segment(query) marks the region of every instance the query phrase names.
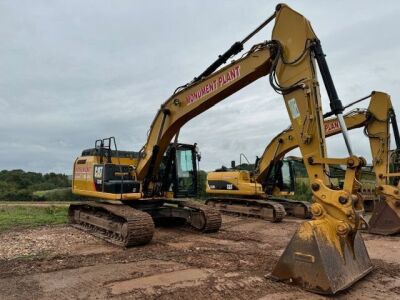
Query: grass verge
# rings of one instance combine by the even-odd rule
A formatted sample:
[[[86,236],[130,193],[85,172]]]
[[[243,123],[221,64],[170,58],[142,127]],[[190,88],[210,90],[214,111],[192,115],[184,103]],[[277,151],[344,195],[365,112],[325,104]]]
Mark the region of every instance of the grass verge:
[[[0,232],[12,229],[29,228],[44,225],[62,224],[67,223],[67,215],[68,207],[51,206],[45,207],[23,206],[0,206]]]

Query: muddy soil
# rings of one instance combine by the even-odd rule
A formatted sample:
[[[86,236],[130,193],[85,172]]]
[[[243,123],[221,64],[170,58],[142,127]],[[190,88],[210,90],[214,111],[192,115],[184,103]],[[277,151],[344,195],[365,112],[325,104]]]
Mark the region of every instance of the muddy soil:
[[[270,272],[301,221],[293,219],[286,219],[281,223],[276,224],[254,219],[224,216],[222,228],[219,233],[209,234],[198,234],[186,228],[157,228],[152,242],[146,246],[128,249],[118,248],[68,226],[55,226],[14,232],[10,231],[0,235],[0,299],[173,299],[323,299],[324,297],[304,291],[297,287],[271,281],[263,276]],[[373,272],[348,290],[338,295],[339,299],[400,299],[400,237],[386,237],[363,234],[364,238],[375,268]]]

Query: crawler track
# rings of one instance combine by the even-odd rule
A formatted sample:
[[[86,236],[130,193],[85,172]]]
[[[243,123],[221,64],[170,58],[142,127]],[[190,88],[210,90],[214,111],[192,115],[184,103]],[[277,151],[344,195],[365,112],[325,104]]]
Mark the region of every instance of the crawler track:
[[[95,236],[117,245],[127,247],[147,244],[150,242],[154,233],[154,224],[150,215],[146,213],[124,205],[96,203],[83,203],[79,204],[71,204],[69,208],[69,218],[71,225],[89,233]]]
[[[204,224],[203,228],[197,228],[191,224],[191,225],[197,229],[200,229],[201,232],[208,233],[216,232],[220,229],[222,222],[221,213],[220,215],[219,211],[206,205],[199,204],[191,202],[186,202],[184,206],[201,212],[204,218]]]
[[[253,217],[257,217],[273,222],[281,222],[286,215],[285,208],[281,204],[266,200],[246,199],[241,198],[219,197],[209,198],[206,202],[207,205],[216,208],[222,212],[227,213],[231,213],[249,216]]]
[[[311,219],[312,217],[311,208],[311,204],[310,202],[302,201],[291,199],[269,196],[267,200],[281,204],[285,208],[287,215],[289,215],[297,218],[306,219]]]

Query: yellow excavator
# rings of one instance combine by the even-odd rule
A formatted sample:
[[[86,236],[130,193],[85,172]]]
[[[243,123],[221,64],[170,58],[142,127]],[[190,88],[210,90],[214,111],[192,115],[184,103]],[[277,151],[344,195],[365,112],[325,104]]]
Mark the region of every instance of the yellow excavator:
[[[376,175],[377,188],[376,191],[380,198],[373,211],[369,224],[369,232],[375,234],[389,235],[393,234],[400,233],[400,193],[399,186],[390,180],[398,181],[400,175],[397,164],[400,150],[400,137],[395,114],[388,95],[383,94],[380,101],[376,101],[370,104],[370,110],[374,112],[367,115],[368,119],[364,131],[370,141],[370,145],[373,162],[373,168]],[[396,148],[394,151],[390,151],[390,120],[395,138]],[[395,161],[394,172],[390,172],[390,161]]]
[[[294,190],[293,180],[285,181],[282,175],[282,167],[289,167],[288,173],[292,173],[291,162],[282,160],[285,154],[297,147],[297,143],[293,133],[293,129],[289,128],[276,136],[266,148],[262,156],[257,160],[254,174],[244,170],[218,170],[207,174],[206,192],[210,195],[217,195],[206,200],[208,205],[218,208],[221,212],[237,213],[264,218],[268,215],[268,203],[275,202],[282,204],[289,215],[301,218],[307,218],[311,215],[310,211],[311,203],[278,197],[286,195]],[[391,199],[396,198],[395,190],[391,190],[391,195],[382,195],[382,185],[387,187],[383,190],[388,190],[388,181],[390,177],[398,176],[398,174],[389,172],[390,159],[389,158],[390,148],[389,140],[390,136],[389,127],[391,123],[397,148],[392,152],[392,156],[400,152],[400,138],[396,118],[389,95],[381,92],[373,92],[369,95],[348,105],[347,108],[371,97],[368,109],[354,109],[345,115],[344,119],[348,130],[364,127],[364,133],[369,138],[373,160],[373,168],[376,178],[377,187],[376,191],[380,198]],[[383,208],[383,202],[377,202],[369,228],[370,233],[395,234],[400,230],[400,208],[395,203],[390,206],[391,201],[387,200]],[[333,136],[341,132],[337,118],[328,118],[324,120],[325,137]],[[293,179],[293,175],[289,174],[289,179]],[[369,134],[371,130],[378,133]]]
[[[111,139],[98,141],[95,148],[87,151],[74,162],[73,193],[107,200],[112,203],[93,202],[71,205],[69,212],[71,222],[87,231],[126,246],[150,242],[154,230],[153,219],[182,219],[201,231],[216,231],[221,223],[221,218],[215,209],[182,200],[179,189],[194,172],[192,166],[193,150],[180,152],[177,136],[181,127],[188,121],[229,96],[258,79],[267,75],[272,88],[282,95],[310,179],[314,200],[311,210],[315,220],[302,223],[274,268],[272,276],[278,280],[297,284],[306,289],[320,293],[333,294],[348,287],[372,270],[372,266],[362,238],[358,231],[363,226],[362,213],[362,199],[358,196],[360,169],[365,163],[365,159],[353,155],[343,117],[343,106],[337,94],[320,42],[306,18],[286,5],[280,4],[271,16],[240,42],[235,43],[202,73],[191,82],[180,87],[162,105],[151,125],[146,144],[137,154],[128,152],[123,160],[115,146],[111,147],[115,140]],[[328,158],[326,152],[321,101],[316,71],[317,63],[329,97],[331,110],[338,117],[349,156],[344,158]],[[254,45],[240,58],[220,68],[229,59],[243,49],[243,45],[255,34],[275,19],[271,40]],[[347,166],[343,189],[331,189],[326,167],[330,164],[338,164]]]

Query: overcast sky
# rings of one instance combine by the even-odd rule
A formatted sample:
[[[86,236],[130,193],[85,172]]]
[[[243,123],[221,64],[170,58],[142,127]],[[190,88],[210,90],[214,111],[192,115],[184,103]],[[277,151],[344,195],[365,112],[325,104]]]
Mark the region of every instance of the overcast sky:
[[[274,12],[275,1],[102,1],[98,0],[88,1],[34,1],[0,0],[0,169],[21,169],[44,172],[63,172],[70,175],[73,161],[82,149],[92,147],[95,139],[115,135],[120,149],[138,151],[146,141],[146,134],[160,104],[168,98],[176,87],[189,81],[200,73],[234,42],[240,40]],[[291,6],[309,19],[321,41],[340,97],[344,104],[378,90],[391,94],[393,103],[399,114],[400,82],[400,1],[287,1]],[[199,143],[202,155],[201,169],[212,170],[237,158],[242,151],[252,161],[261,154],[271,138],[290,124],[281,96],[274,93],[266,78],[262,78],[189,122],[181,131],[180,142]],[[354,153],[365,156],[370,163],[369,145],[361,130],[351,131]],[[328,140],[329,154],[333,156],[346,156],[346,151],[341,137],[337,136]],[[270,38],[270,26],[247,43],[246,47]],[[324,109],[328,108],[328,100],[322,86]]]

